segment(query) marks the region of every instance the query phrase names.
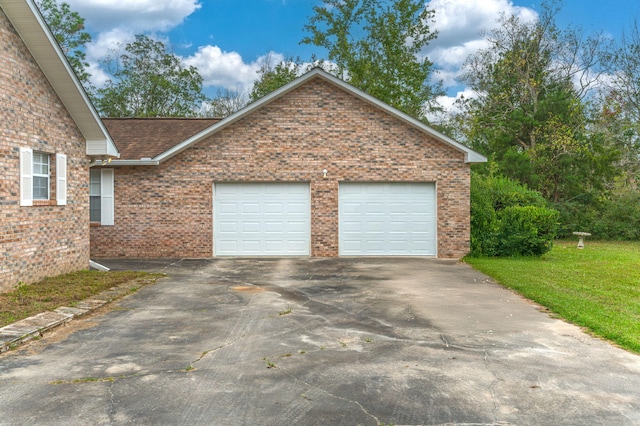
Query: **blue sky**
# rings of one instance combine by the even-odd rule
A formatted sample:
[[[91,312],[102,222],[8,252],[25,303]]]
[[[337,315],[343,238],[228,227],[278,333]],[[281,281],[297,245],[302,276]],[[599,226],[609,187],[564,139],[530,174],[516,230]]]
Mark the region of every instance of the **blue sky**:
[[[322,58],[324,52],[315,47],[298,44],[304,35],[303,27],[313,13],[312,6],[321,4],[321,0],[128,0],[124,3],[110,0],[65,0],[86,19],[87,29],[92,33],[93,41],[87,51],[95,84],[101,85],[108,76],[98,65],[108,52],[132,40],[135,33],[145,33],[163,41],[188,64],[197,66],[204,78],[206,95],[213,96],[219,87],[247,92],[256,77],[260,64],[268,58],[276,62],[287,56],[299,57],[306,61],[313,53]],[[454,96],[463,89],[456,80],[461,64],[468,55],[483,47],[480,31],[491,29],[500,13],[515,14],[524,19],[535,19],[540,8],[540,0],[430,0],[427,4],[429,8],[437,10],[435,26],[440,35],[425,52],[440,70],[436,78],[443,80],[450,96]],[[615,39],[640,16],[640,3],[636,0],[565,0],[557,22],[562,26],[571,25],[582,27],[587,33],[601,31]]]

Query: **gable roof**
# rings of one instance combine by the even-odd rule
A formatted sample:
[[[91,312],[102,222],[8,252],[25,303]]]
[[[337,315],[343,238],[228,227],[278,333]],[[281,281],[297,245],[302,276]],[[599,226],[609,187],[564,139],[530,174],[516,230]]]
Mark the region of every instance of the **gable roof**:
[[[479,163],[486,162],[487,158],[473,150],[446,136],[416,119],[392,107],[319,68],[315,68],[302,76],[229,116],[193,135],[160,153],[150,158],[136,159],[125,157],[121,160],[114,160],[110,165],[156,165],[173,157],[183,151],[249,115],[260,108],[280,98],[300,86],[314,79],[321,79],[330,83],[366,102],[384,111],[400,120],[464,154],[466,163]],[[128,142],[123,140],[123,145]]]
[[[47,79],[73,119],[86,141],[86,155],[99,156],[119,157],[118,150],[85,91],[38,9],[32,0],[0,0],[0,6],[16,30]]]

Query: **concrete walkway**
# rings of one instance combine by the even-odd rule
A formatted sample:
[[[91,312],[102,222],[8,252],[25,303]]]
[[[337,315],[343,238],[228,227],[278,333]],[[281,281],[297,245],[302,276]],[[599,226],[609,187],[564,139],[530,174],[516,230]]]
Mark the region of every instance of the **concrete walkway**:
[[[83,424],[354,425],[401,424],[528,425],[640,424],[640,358],[583,333],[579,328],[556,319],[467,266],[435,259],[226,259],[162,262],[103,262],[109,267],[167,272],[167,277],[116,303],[115,309],[102,316],[73,321],[85,325],[63,339],[45,339],[0,356],[0,424]]]

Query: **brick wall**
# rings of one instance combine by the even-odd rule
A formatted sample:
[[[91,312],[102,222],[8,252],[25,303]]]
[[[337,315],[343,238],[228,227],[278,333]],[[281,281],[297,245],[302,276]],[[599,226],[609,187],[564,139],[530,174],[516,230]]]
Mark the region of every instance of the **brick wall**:
[[[88,267],[89,259],[88,192],[88,159],[85,154],[85,143],[75,124],[6,17],[0,8],[0,285],[0,292],[10,289],[20,281],[29,283],[42,278]],[[19,207],[19,150],[20,146],[52,154],[62,153],[67,155],[67,206],[41,205],[30,207]],[[53,170],[56,156],[52,157]]]
[[[438,255],[442,258],[458,258],[467,253],[469,246],[469,165],[464,163],[464,155],[321,79],[313,79],[286,95],[156,167],[121,167],[115,169],[115,226],[92,227],[91,232],[92,257],[209,257],[213,255],[212,228],[212,186],[214,182],[266,182],[270,181],[311,182],[311,251],[313,256],[338,256],[338,184],[342,181],[403,181],[436,183],[438,210]],[[322,169],[328,169],[328,179],[322,179]]]

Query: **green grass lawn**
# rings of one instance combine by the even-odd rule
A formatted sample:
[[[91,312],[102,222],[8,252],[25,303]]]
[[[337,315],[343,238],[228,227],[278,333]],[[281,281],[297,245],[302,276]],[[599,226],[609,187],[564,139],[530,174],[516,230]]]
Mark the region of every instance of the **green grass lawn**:
[[[577,250],[575,241],[557,241],[552,251],[541,258],[476,258],[468,257],[464,260],[478,270],[492,277],[503,285],[548,308],[560,317],[580,326],[633,352],[640,353],[640,243],[602,242],[587,241],[584,250]]]
[[[47,278],[32,284],[18,284],[12,292],[0,293],[0,327],[13,323],[45,311],[50,311],[62,306],[74,306],[77,302],[96,295],[101,292],[117,286],[128,285],[131,292],[145,285],[154,283],[163,274],[151,274],[143,272],[125,271],[118,271],[102,272],[90,270],[85,270]]]

